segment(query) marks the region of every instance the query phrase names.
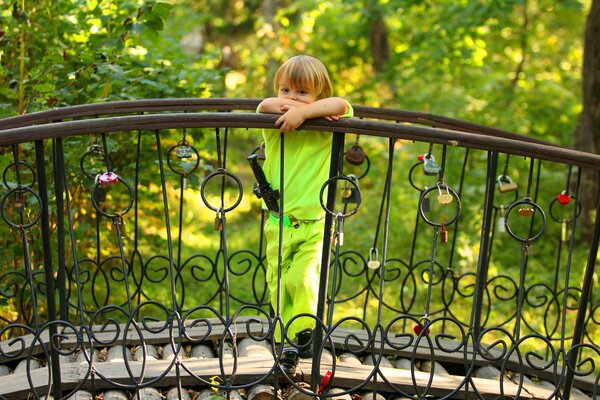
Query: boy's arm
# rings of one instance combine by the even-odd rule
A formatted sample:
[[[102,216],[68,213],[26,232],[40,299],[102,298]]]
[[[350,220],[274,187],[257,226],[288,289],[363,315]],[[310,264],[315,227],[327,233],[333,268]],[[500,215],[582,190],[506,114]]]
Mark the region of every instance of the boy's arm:
[[[299,107],[307,104],[303,103],[289,99],[272,97],[273,98],[267,98],[262,101],[257,108],[257,112],[266,113],[281,114],[285,112],[281,108],[286,105],[291,106]]]
[[[274,124],[279,127],[281,131],[286,132],[294,131],[299,126],[307,119],[323,117],[329,120],[336,120],[348,111],[348,103],[345,99],[337,97],[330,97],[307,104],[288,99],[276,98],[269,98],[264,100],[258,107],[258,112],[277,113],[284,113]]]

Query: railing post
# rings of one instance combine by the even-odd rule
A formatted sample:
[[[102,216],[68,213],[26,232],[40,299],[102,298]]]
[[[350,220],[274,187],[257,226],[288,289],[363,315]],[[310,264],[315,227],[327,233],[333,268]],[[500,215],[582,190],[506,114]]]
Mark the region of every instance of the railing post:
[[[585,327],[585,320],[593,288],[594,271],[598,252],[600,237],[600,171],[597,171],[598,177],[597,176],[598,183],[596,197],[596,211],[595,222],[592,240],[590,246],[587,263],[582,285],[580,301],[575,324],[572,343],[570,355],[567,360],[569,367],[566,372],[563,396],[565,400],[569,400],[571,390],[574,380],[574,374],[575,366],[579,353],[579,349],[574,347],[582,343]]]
[[[58,264],[57,279],[57,288],[59,296],[60,319],[64,321],[68,321],[68,307],[66,298],[65,243],[64,203],[63,196],[65,190],[64,173],[64,156],[62,142],[62,138],[54,139],[54,174],[55,184],[57,219],[57,260]],[[83,310],[78,310],[78,312],[83,313]]]
[[[51,254],[49,209],[48,192],[46,177],[44,150],[44,143],[42,139],[35,142],[36,158],[36,164],[38,180],[39,194],[41,201],[40,207],[42,239],[46,292],[46,298],[48,310],[48,322],[56,321],[56,307],[55,300],[52,256]],[[55,399],[62,399],[61,377],[58,352],[52,350],[52,348],[57,332],[56,324],[49,324],[50,350],[50,355],[51,359],[53,394]]]
[[[492,214],[494,197],[494,193],[498,160],[498,152],[488,152],[488,158],[483,216],[482,227],[476,277],[473,309],[471,317],[471,327],[473,334],[473,339],[475,343],[481,332],[481,318],[483,303],[483,297],[488,271],[489,261],[488,257],[491,240],[490,236],[492,224]]]
[[[324,321],[324,316],[327,294],[329,266],[331,242],[331,232],[333,221],[333,217],[330,213],[326,213],[324,228],[323,246],[320,275],[317,310],[317,317],[320,321]],[[323,331],[321,325],[317,323],[313,335],[313,360],[311,374],[311,388],[314,392],[318,388],[320,376],[320,362],[314,362],[323,341]],[[332,152],[330,164],[330,177],[337,175],[343,154],[343,146],[345,137],[345,133],[334,133],[332,141]],[[335,204],[336,183],[333,180],[328,187],[327,196],[327,208],[333,211]]]

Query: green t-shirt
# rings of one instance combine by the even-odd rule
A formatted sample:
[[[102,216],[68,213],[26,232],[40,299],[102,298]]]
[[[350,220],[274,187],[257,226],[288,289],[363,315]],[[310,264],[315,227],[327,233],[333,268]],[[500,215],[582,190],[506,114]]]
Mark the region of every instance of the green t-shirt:
[[[283,194],[284,200],[283,209],[285,215],[291,215],[300,220],[319,219],[324,216],[324,211],[321,206],[319,196],[322,185],[329,179],[332,138],[332,132],[302,131],[284,133],[284,187]],[[280,187],[280,143],[281,131],[273,129],[274,130],[263,130],[263,135],[265,142],[265,155],[266,159],[263,167],[267,179],[273,188],[282,191]],[[342,117],[353,117],[353,107],[348,102],[348,111]]]

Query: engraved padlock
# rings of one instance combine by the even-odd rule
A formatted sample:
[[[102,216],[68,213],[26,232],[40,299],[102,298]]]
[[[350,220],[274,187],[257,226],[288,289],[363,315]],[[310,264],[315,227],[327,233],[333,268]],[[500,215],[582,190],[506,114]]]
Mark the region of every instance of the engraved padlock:
[[[347,162],[353,165],[360,165],[364,162],[366,158],[366,154],[362,148],[362,147],[357,144],[354,144],[351,148],[346,151],[345,158]]]
[[[370,269],[376,269],[380,267],[380,263],[378,257],[378,252],[377,248],[374,247],[370,249],[369,255],[369,259],[367,263],[367,267]]]
[[[450,194],[448,186],[446,186],[446,193],[442,193],[441,185],[438,181],[438,194],[439,192],[437,199],[438,203],[445,205],[445,204],[449,204],[452,202],[453,198],[452,194]]]
[[[190,145],[186,142],[181,141],[179,144],[176,148],[176,156],[181,159],[191,158],[192,156],[192,149]]]
[[[93,144],[87,148],[87,153],[93,156],[100,157],[102,157],[104,154],[103,148],[99,145],[97,144]]]
[[[424,155],[423,162],[423,166],[425,175],[438,175],[440,170],[440,166],[439,165],[435,160],[433,155],[428,153]]]
[[[502,193],[504,193],[518,190],[518,185],[514,182],[512,180],[509,176],[505,175],[500,175],[497,179],[499,191]]]

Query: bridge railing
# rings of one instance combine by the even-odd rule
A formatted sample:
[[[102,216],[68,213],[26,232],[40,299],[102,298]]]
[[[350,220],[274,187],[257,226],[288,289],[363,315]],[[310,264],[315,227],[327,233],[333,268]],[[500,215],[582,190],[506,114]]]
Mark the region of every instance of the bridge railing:
[[[578,388],[591,397],[597,394],[600,354],[599,298],[594,291],[600,223],[581,213],[582,176],[598,176],[600,156],[584,153],[484,126],[429,114],[355,106],[356,118],[337,121],[309,120],[302,129],[333,132],[331,179],[323,184],[323,202],[327,210],[319,298],[313,359],[295,376],[286,376],[277,367],[281,350],[278,326],[285,332],[294,321],[282,321],[278,309],[270,310],[266,286],[263,226],[268,216],[252,193],[254,180],[246,157],[261,150],[261,129],[272,129],[276,116],[254,113],[259,99],[162,99],[103,103],[57,109],[0,120],[0,159],[3,177],[1,202],[3,256],[0,268],[0,359],[7,371],[2,397],[15,398],[30,391],[37,399],[51,392],[55,398],[68,397],[82,390],[122,389],[141,395],[145,388],[175,386],[179,397],[187,389],[211,388],[229,393],[267,383],[306,394],[333,397],[373,390],[388,397],[516,397],[555,398],[572,396]],[[271,355],[255,366],[238,345],[242,338],[267,345]],[[118,347],[124,367],[107,367],[97,353]],[[207,345],[214,348],[217,364],[202,364],[193,355],[194,348]],[[495,366],[500,374],[495,386],[482,379],[481,367]],[[552,389],[533,389],[526,377],[551,383]],[[162,346],[162,361],[154,361],[149,346]],[[454,378],[440,383],[442,365]],[[349,354],[363,363],[349,368]],[[79,372],[71,377],[73,364]]]

